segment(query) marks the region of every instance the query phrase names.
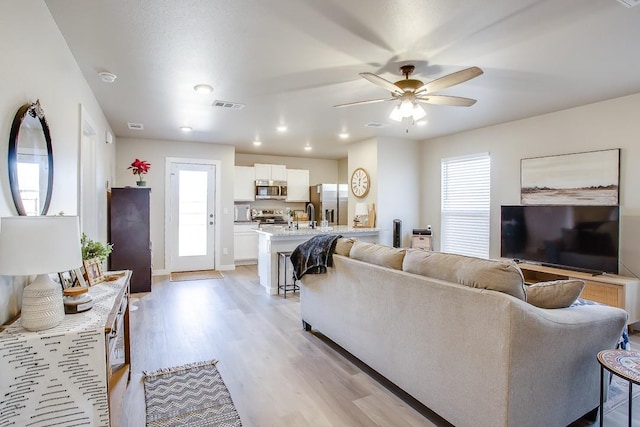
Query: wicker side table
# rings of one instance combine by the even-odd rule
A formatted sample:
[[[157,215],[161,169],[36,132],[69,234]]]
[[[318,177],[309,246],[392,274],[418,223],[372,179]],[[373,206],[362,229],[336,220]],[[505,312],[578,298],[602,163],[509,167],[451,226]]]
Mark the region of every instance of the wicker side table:
[[[618,376],[628,381],[629,385],[628,425],[632,426],[632,392],[633,384],[640,384],[640,352],[629,351],[625,350],[606,350],[598,353],[597,358],[601,366],[600,375],[600,421],[599,425],[602,427],[604,416],[603,411],[604,397],[603,399],[605,369],[613,374]]]

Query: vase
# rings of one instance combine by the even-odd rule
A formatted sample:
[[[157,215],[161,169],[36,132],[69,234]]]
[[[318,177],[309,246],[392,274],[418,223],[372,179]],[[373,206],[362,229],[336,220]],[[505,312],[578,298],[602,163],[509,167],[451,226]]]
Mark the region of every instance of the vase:
[[[136,182],[137,186],[141,187],[145,187],[146,185],[146,181],[143,181],[141,180]]]

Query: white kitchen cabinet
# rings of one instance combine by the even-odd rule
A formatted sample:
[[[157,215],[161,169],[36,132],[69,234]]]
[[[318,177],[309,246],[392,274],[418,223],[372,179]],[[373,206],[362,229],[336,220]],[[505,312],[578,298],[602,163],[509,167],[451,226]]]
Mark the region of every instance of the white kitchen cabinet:
[[[250,166],[235,166],[234,201],[255,201],[255,180],[256,180],[254,167]]]
[[[286,169],[287,177],[287,195],[286,202],[309,202],[309,170],[291,169]]]
[[[258,235],[254,230],[258,228],[258,222],[245,224],[234,224],[234,258],[235,264],[256,264],[258,257]]]
[[[287,170],[285,165],[265,164],[255,164],[255,180],[278,181],[287,181]]]

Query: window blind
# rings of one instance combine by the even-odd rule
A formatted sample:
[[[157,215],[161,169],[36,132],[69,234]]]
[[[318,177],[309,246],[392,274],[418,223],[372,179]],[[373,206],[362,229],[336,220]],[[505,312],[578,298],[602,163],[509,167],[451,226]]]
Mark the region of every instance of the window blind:
[[[490,156],[488,152],[475,155],[443,159],[441,165],[441,250],[445,252],[487,258],[489,257],[490,222]]]

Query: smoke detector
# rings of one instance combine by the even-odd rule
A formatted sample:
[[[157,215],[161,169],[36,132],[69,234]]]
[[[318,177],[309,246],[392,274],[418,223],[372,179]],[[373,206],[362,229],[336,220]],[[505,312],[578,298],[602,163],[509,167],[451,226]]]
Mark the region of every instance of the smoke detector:
[[[104,71],[99,73],[98,74],[98,75],[101,80],[102,81],[106,83],[114,83],[117,78],[118,77],[114,74],[109,72]]]

